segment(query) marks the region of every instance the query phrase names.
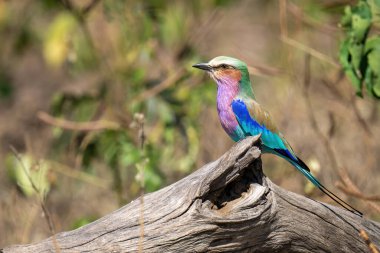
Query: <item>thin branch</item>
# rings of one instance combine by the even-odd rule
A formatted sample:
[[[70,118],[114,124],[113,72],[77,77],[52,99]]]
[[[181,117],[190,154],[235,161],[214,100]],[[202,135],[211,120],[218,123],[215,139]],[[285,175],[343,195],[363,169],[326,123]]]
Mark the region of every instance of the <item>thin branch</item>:
[[[376,201],[380,201],[380,196],[376,195],[372,195],[368,196],[362,193],[357,186],[353,183],[346,170],[345,169],[341,169],[340,171],[339,169],[339,175],[341,179],[341,181],[335,183],[336,187],[338,188],[346,194],[359,199],[363,201],[369,206],[370,210],[374,210],[376,214],[377,213],[380,213],[380,206],[376,203],[373,202]]]
[[[370,201],[380,201],[380,196],[378,195],[372,195],[368,196],[363,194],[359,189],[353,182],[349,176],[347,171],[345,169],[341,169],[338,171],[342,182],[337,182],[337,187],[347,194],[360,199]]]
[[[35,184],[30,175],[29,172],[24,163],[21,156],[16,149],[12,146],[10,146],[10,148],[15,157],[20,164],[24,172],[27,177],[27,178],[31,185],[33,190],[38,194],[40,194],[40,192],[38,188]]]
[[[351,5],[357,2],[356,0],[334,0],[332,1],[327,1],[322,3],[323,8],[328,9],[330,9],[340,7],[344,5]]]
[[[332,82],[324,78],[321,79],[321,83],[327,88],[329,89],[330,93],[331,94],[335,96],[340,103],[341,103],[346,107],[351,106],[353,109],[354,114],[357,120],[359,125],[361,126],[368,137],[372,137],[373,135],[370,125],[368,124],[361,114],[358,108],[356,103],[357,99],[357,97],[354,93],[351,97],[351,99],[347,99],[339,92],[337,88],[336,88],[338,83],[344,78],[343,72],[340,70],[336,81]]]
[[[368,201],[380,201],[380,196],[376,195],[372,195],[368,196],[365,195],[361,192],[360,191],[358,192],[355,190],[346,186],[345,184],[342,184],[342,182],[336,182],[335,184],[337,188],[338,188],[346,194],[356,198]],[[380,210],[378,206],[377,210]],[[375,202],[374,204],[376,205]]]
[[[100,1],[101,0],[94,0],[92,1],[85,7],[81,10],[82,15],[85,15],[89,13]]]
[[[12,146],[10,146],[10,148],[15,157],[20,164],[27,178],[33,189],[39,197],[40,206],[41,206],[46,221],[50,232],[52,236],[54,247],[56,252],[60,253],[61,251],[56,239],[55,232],[55,228],[48,209],[45,203],[45,199],[42,195],[39,188],[36,186],[29,173],[29,171],[23,161],[21,156],[16,149]]]
[[[87,22],[86,18],[91,10],[95,7],[99,0],[94,0],[81,10],[77,8],[68,0],[61,0],[63,5],[73,16],[77,20],[81,30],[82,30],[84,36],[88,43],[88,46],[92,52],[93,57],[94,57],[96,62],[100,63],[103,67],[99,69],[103,74],[113,78],[113,74],[111,68],[110,68],[106,58],[100,56],[97,49],[93,38],[89,28]]]
[[[280,0],[279,3],[279,9],[280,27],[281,37],[285,37],[284,38],[288,37],[287,17],[287,11],[286,13],[287,7],[287,0]]]
[[[101,0],[92,0],[88,5],[84,7],[80,10],[74,7],[70,0],[60,0],[63,6],[68,10],[74,12],[78,15],[79,15],[83,16],[89,13],[100,1]]]
[[[371,137],[373,136],[373,134],[369,126],[362,116],[358,108],[356,103],[357,99],[357,98],[356,94],[353,94],[351,99],[351,103],[354,113],[359,123],[362,127],[368,136]]]
[[[144,159],[141,163],[137,165],[138,173],[138,179],[140,182],[140,188],[141,194],[139,200],[140,198],[140,212],[139,219],[140,231],[138,247],[138,252],[141,253],[143,252],[144,230],[144,198],[145,186],[144,169],[146,161],[144,158],[144,146],[146,138],[144,129],[145,119],[144,114],[140,113],[135,113],[134,118],[134,120],[131,125],[132,128],[137,128],[138,130],[138,135],[140,150],[142,154],[143,159]]]
[[[136,103],[141,102],[156,95],[175,84],[183,75],[185,73],[184,69],[180,69],[169,76],[159,84],[150,89],[146,90],[138,95],[132,102],[132,103]]]
[[[336,32],[340,29],[336,26],[332,26],[327,23],[323,23],[319,22],[315,19],[306,14],[305,16],[305,14],[301,7],[300,7],[292,2],[289,2],[288,6],[287,4],[287,9],[293,16],[307,25],[315,28],[323,32],[331,34],[336,34]]]
[[[370,208],[375,210],[375,212],[380,213],[380,205],[377,204],[372,202],[369,202],[367,203]]]
[[[335,60],[324,54],[295,40],[290,38],[288,35],[287,18],[287,0],[280,0],[279,5],[280,27],[280,37],[281,41],[306,53],[320,60],[328,63],[337,68],[340,68],[340,66]]]
[[[267,66],[259,65],[261,66],[258,65],[254,66],[248,66],[248,70],[250,74],[251,75],[263,77],[272,76],[276,76],[284,73],[284,71],[280,69]]]
[[[74,170],[67,166],[63,164],[53,161],[48,161],[51,165],[51,170],[52,170],[63,175],[92,185],[103,189],[107,189],[109,184],[110,183],[106,180],[96,177],[84,172],[78,170]]]
[[[359,234],[361,238],[365,241],[371,253],[379,253],[379,251],[375,245],[370,239],[367,233],[364,229],[361,229]]]
[[[338,163],[336,158],[335,153],[328,137],[324,135],[317,122],[309,94],[309,89],[311,81],[310,64],[310,54],[306,54],[305,57],[305,71],[304,78],[303,93],[309,118],[311,125],[315,132],[319,137],[319,138],[323,143],[325,147],[327,155],[328,155],[330,160],[332,164],[336,171],[338,168]]]
[[[64,119],[56,118],[42,111],[37,112],[37,117],[42,121],[50,125],[62,128],[64,129],[80,131],[86,131],[109,130],[117,130],[121,128],[120,124],[116,122],[101,120],[86,122],[75,122]]]
[[[330,137],[326,136],[322,131],[319,126],[316,119],[309,94],[309,89],[311,81],[310,62],[310,55],[306,53],[305,58],[305,63],[303,93],[308,112],[310,122],[315,132],[319,137],[320,141],[321,139],[325,147],[327,155],[329,158],[334,169],[339,172],[338,169],[338,161],[336,157],[335,152],[330,141]]]
[[[339,89],[337,88],[340,83],[344,78],[344,73],[342,69],[338,70],[338,73],[334,81],[331,81],[326,78],[323,78],[320,80],[323,85],[327,88],[329,89],[330,94],[334,95],[344,106],[347,106],[349,102],[347,100],[343,95]]]
[[[70,0],[61,0],[61,2],[65,8],[67,8],[69,10],[73,10],[73,7]]]
[[[194,31],[187,35],[189,39],[185,40],[188,41],[189,45],[191,45],[195,46],[199,44],[204,41],[206,35],[212,30],[215,25],[215,23],[219,20],[223,18],[223,14],[222,8],[214,8],[210,14],[206,15],[205,14],[205,19],[197,19],[198,22],[194,25]]]
[[[333,59],[326,55],[322,53],[295,40],[288,37],[282,36],[281,35],[281,40],[285,43],[302,51],[320,60],[328,63],[337,68],[340,68],[340,65]]]

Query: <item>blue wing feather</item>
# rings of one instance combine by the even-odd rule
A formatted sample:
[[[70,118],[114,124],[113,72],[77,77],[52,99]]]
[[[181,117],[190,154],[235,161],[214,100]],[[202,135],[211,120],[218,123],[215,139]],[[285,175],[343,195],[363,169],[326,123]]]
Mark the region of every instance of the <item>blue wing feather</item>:
[[[263,152],[267,152],[272,153],[284,158],[299,170],[303,174],[317,187],[337,203],[349,211],[360,216],[362,216],[361,212],[357,210],[330,191],[317,180],[311,173],[309,169],[305,163],[295,155],[290,146],[282,136],[279,132],[276,133],[269,130],[264,124],[260,124],[256,119],[255,121],[254,115],[250,114],[249,110],[243,100],[237,99],[232,102],[231,106],[237,120],[242,130],[245,134],[245,136],[261,134],[261,138],[263,143]]]
[[[261,137],[263,144],[266,148],[271,150],[265,150],[271,152],[276,151],[283,156],[291,159],[297,161],[297,159],[287,148],[283,140],[278,133],[271,132],[265,125],[261,125],[251,116],[246,104],[240,99],[233,101],[231,105],[234,113],[237,119],[240,126],[244,132],[247,136],[249,135],[253,136],[261,133]]]

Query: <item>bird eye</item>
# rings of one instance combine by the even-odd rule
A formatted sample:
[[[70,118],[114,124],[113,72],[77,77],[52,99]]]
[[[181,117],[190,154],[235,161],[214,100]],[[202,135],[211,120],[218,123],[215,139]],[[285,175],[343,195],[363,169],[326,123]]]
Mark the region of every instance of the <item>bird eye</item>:
[[[224,69],[226,69],[230,67],[229,65],[225,64],[221,64],[220,67]]]

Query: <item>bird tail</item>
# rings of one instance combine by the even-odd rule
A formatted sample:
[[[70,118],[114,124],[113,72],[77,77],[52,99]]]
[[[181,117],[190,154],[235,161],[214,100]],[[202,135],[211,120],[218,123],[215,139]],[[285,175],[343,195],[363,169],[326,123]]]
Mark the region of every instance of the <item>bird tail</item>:
[[[302,160],[297,157],[298,161],[296,161],[292,159],[287,158],[286,160],[287,160],[294,166],[305,176],[318,188],[325,194],[345,209],[361,217],[363,216],[363,213],[359,211],[344,201],[329,190],[312,175],[309,168],[307,166]]]

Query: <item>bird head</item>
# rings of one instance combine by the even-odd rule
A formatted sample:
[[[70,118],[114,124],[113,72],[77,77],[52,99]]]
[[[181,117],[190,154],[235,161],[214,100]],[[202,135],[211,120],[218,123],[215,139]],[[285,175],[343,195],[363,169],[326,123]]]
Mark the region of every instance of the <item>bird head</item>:
[[[207,63],[201,63],[193,65],[193,67],[203,70],[207,71],[210,76],[214,79],[218,86],[225,86],[238,89],[238,90],[243,91],[243,90],[251,94],[252,90],[247,65],[242,61],[238,59],[230,57],[224,56],[218,56],[211,60]]]

